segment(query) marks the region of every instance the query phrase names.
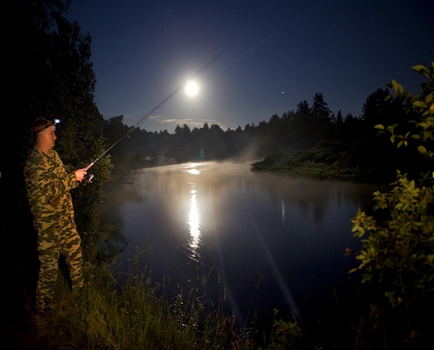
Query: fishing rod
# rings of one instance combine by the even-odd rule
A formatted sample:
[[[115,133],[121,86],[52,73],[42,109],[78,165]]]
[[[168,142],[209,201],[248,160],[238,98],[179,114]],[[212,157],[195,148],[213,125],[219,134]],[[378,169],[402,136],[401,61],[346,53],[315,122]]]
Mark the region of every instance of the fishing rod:
[[[114,147],[122,140],[126,137],[134,130],[147,118],[156,110],[162,105],[175,95],[178,91],[182,89],[183,86],[181,86],[178,88],[152,109],[152,110],[143,117],[134,125],[122,136],[116,141],[100,155],[91,163],[84,168],[85,172],[89,169],[98,161],[103,157]]]
[[[100,155],[92,162],[83,169],[86,171],[89,169],[97,162],[103,157],[114,147],[122,140],[130,134],[134,129],[138,128],[141,123],[146,119],[155,111],[169,100],[181,90],[185,85],[183,84],[176,89],[159,103],[148,113],[143,117],[134,125],[122,136],[109,147]],[[208,67],[214,62],[222,55],[225,50],[223,50],[215,56],[205,65],[193,75],[193,78],[200,74],[204,70]],[[91,174],[88,174],[85,179],[86,183],[90,183],[95,175]]]

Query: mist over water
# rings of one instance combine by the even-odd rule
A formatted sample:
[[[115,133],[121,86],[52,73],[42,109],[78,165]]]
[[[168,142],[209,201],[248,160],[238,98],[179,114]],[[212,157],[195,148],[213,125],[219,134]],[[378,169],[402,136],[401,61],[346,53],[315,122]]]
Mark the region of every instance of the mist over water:
[[[248,315],[251,322],[253,310],[261,317],[271,317],[274,307],[284,314],[295,310],[300,321],[311,318],[322,307],[336,303],[332,290],[345,294],[347,287],[347,271],[356,264],[353,257],[344,257],[345,247],[357,247],[359,243],[351,233],[351,220],[359,208],[366,210],[372,207],[372,194],[376,188],[370,185],[287,177],[250,171],[250,163],[225,163],[203,162],[142,169],[137,173],[132,184],[110,184],[107,188],[108,200],[100,207],[104,221],[119,228],[114,241],[120,248],[131,239],[119,261],[119,268],[126,268],[128,259],[136,253],[135,247],[147,239],[151,240],[152,250],[145,258],[154,283],[168,278],[167,291],[175,291],[178,281],[187,295],[192,288],[204,285],[203,290],[216,301],[219,292],[226,288],[226,313],[234,311],[241,322],[245,321]]]

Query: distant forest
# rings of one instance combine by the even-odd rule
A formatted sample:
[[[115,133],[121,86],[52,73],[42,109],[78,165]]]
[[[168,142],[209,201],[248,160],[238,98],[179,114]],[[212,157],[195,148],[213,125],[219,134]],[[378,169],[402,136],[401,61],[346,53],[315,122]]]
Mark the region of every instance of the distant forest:
[[[414,158],[414,150],[405,147],[398,149],[386,139],[378,136],[374,126],[378,124],[389,125],[395,123],[404,123],[412,118],[404,111],[404,101],[397,98],[386,99],[390,93],[387,88],[380,88],[367,97],[362,109],[362,115],[357,117],[350,114],[343,116],[339,110],[336,115],[329,109],[322,93],[315,94],[311,105],[305,100],[298,104],[296,110],[292,110],[280,116],[274,115],[267,121],[260,122],[258,125],[248,124],[241,128],[223,130],[218,124],[209,125],[205,123],[202,128],[191,128],[186,124],[177,126],[174,133],[162,132],[150,132],[140,129],[133,130],[130,134],[115,146],[111,152],[116,174],[121,174],[136,168],[172,163],[192,161],[220,160],[253,161],[284,151],[307,158],[311,161],[322,162],[331,166],[351,168],[361,172],[367,171],[371,174],[375,173],[375,180],[387,181],[394,179],[397,164],[406,171],[411,173],[415,163],[419,165],[425,161],[424,157]],[[123,116],[116,116],[104,122],[104,133],[110,145],[115,142],[131,129],[123,123]]]

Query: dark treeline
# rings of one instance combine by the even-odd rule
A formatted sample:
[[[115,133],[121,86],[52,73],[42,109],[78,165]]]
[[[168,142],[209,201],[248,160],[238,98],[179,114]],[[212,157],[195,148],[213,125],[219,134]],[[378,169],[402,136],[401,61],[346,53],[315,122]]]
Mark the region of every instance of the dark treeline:
[[[286,150],[298,151],[304,150],[302,157],[312,161],[323,162],[331,166],[352,168],[362,172],[368,168],[371,176],[374,172],[376,181],[387,181],[393,179],[395,175],[396,164],[400,164],[400,168],[411,173],[413,165],[424,161],[423,157],[418,158],[406,156],[413,151],[408,148],[397,149],[383,138],[378,136],[374,126],[378,124],[388,125],[407,121],[412,118],[403,109],[404,102],[398,98],[386,99],[390,93],[387,88],[379,88],[366,98],[362,111],[362,115],[355,117],[351,114],[343,116],[339,110],[336,115],[329,109],[322,93],[315,93],[311,106],[306,100],[299,103],[296,108],[280,116],[274,115],[267,121],[262,121],[258,125],[248,124],[241,128],[223,130],[218,124],[209,125],[205,123],[202,128],[190,128],[187,124],[176,126],[174,133],[162,132],[149,132],[139,129],[130,133],[131,137],[123,140],[112,151],[114,165],[125,172],[134,168],[171,162],[177,162],[232,159],[239,160],[254,160]],[[104,134],[111,144],[128,132],[129,127],[123,124],[123,116],[116,116],[106,122]]]

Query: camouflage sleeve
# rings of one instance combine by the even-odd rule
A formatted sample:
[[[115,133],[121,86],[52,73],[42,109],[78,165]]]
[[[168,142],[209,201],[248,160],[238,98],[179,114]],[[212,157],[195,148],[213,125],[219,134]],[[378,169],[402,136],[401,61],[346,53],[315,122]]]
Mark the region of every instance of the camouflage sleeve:
[[[32,161],[27,168],[27,179],[39,193],[39,195],[44,196],[49,202],[53,199],[62,195],[79,185],[76,179],[75,173],[68,174],[65,169],[61,160],[57,153],[53,152],[52,159],[45,159],[45,157],[33,157]]]

